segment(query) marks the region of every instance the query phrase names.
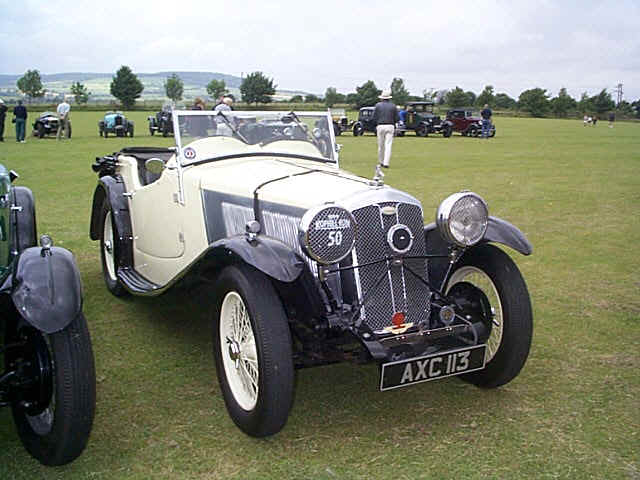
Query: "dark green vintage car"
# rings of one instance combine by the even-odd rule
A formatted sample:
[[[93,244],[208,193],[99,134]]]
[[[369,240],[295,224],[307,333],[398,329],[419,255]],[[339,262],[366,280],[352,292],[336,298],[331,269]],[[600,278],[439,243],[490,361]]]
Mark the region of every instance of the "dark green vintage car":
[[[82,312],[82,292],[80,276],[72,254],[66,249],[54,246],[51,237],[44,235],[40,237],[40,246],[36,246],[35,198],[29,188],[11,184],[19,175],[0,164],[0,354],[3,358],[3,370],[0,366],[0,406],[11,408],[18,435],[27,451],[44,465],[63,465],[77,458],[86,446],[93,422],[95,407],[95,369],[91,343],[86,321]]]

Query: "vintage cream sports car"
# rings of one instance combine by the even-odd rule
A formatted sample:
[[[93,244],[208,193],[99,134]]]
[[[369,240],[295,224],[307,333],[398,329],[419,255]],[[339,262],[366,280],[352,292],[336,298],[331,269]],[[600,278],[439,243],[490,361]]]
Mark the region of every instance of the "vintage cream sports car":
[[[260,437],[276,433],[284,427],[294,398],[294,370],[300,368],[347,360],[380,364],[380,391],[455,375],[486,389],[503,385],[518,375],[528,356],[532,334],[532,311],[527,287],[516,265],[496,242],[529,256],[533,249],[520,229],[491,215],[482,197],[466,190],[447,197],[430,217],[436,220],[424,226],[422,204],[413,196],[385,185],[378,169],[373,179],[361,178],[340,169],[331,116],[327,113],[177,111],[172,112],[176,144],[174,148],[130,148],[96,159],[93,169],[99,174],[90,223],[90,238],[99,240],[105,283],[113,295],[157,295],[178,284],[188,290],[209,283],[215,301],[212,316],[214,354],[220,386],[231,418],[247,434]]]

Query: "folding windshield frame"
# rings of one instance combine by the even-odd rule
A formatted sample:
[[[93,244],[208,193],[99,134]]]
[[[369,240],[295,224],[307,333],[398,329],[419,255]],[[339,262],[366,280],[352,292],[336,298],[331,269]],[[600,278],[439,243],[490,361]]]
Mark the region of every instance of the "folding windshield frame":
[[[241,110],[235,111],[191,110],[174,109],[172,112],[172,119],[174,131],[174,138],[176,142],[176,167],[178,174],[178,201],[181,205],[185,205],[183,175],[183,169],[194,165],[185,161],[184,155],[183,151],[184,147],[180,133],[179,118],[181,115],[186,116],[215,116],[221,114],[227,116],[251,115],[258,116],[262,115],[267,116],[284,116],[292,114],[309,117],[326,117],[331,144],[331,159],[324,158],[328,163],[332,163],[339,168],[339,158],[331,114],[329,110],[323,112],[315,111],[255,111]],[[278,156],[278,152],[273,152],[274,156]]]

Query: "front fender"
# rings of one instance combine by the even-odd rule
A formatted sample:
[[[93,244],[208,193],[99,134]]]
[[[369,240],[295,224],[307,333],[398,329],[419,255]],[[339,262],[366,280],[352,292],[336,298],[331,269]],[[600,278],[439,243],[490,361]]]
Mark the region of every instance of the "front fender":
[[[5,285],[9,285],[11,296],[16,309],[25,320],[34,327],[48,334],[62,330],[77,316],[82,307],[82,286],[80,276],[75,262],[71,252],[61,247],[51,247],[50,253],[42,254],[42,249],[38,247],[32,247],[24,250],[19,256],[11,278]]]
[[[249,242],[243,234],[237,236],[221,239],[211,244],[210,249],[214,254],[223,251],[229,251],[240,257],[243,261],[276,280],[287,283],[295,281],[303,271],[304,262],[293,249],[279,240],[260,234],[254,241]]]
[[[524,255],[530,255],[533,250],[532,245],[524,234],[514,225],[498,217],[489,216],[487,230],[483,238],[480,243],[486,243],[491,242],[503,244],[510,247]],[[428,251],[430,243],[439,245],[439,250],[442,251],[443,247],[446,243],[439,234],[436,224],[433,222],[424,226],[424,232]]]

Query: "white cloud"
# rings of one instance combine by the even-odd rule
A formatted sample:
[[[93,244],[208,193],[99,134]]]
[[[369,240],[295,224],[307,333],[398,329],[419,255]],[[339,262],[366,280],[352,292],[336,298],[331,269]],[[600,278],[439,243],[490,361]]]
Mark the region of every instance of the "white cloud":
[[[327,1],[314,3],[289,0],[276,2],[252,1],[186,1],[169,9],[156,1],[116,0],[80,3],[67,0],[52,2],[0,0],[0,56],[3,73],[19,73],[34,67],[45,73],[76,71],[114,72],[122,63],[139,72],[175,70],[215,71],[237,75],[259,69],[273,78],[278,86],[322,93],[329,85],[347,93],[371,78],[380,88],[388,86],[393,77],[401,77],[412,92],[418,94],[424,89],[461,87],[478,93],[488,84],[515,97],[525,89],[540,86],[555,94],[564,85],[575,98],[584,90],[592,94],[623,81],[627,100],[640,98],[640,5],[635,1],[521,1],[511,2],[500,0],[444,2],[427,0],[413,5],[376,0]]]

